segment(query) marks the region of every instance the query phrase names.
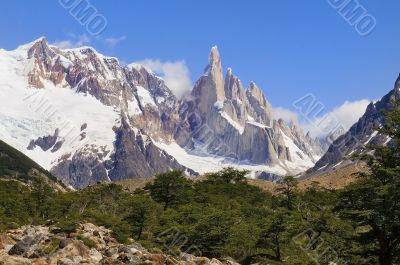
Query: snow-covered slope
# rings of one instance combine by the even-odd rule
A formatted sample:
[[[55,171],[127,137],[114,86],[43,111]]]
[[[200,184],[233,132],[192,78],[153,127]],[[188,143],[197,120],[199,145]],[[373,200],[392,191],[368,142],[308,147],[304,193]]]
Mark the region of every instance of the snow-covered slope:
[[[178,131],[176,139],[178,144],[188,150],[190,155],[199,154],[197,142],[201,143],[201,149],[202,157],[213,157],[214,160],[209,161],[209,167],[215,167],[215,158],[221,159],[219,167],[227,165],[238,165],[242,167],[246,165],[255,165],[252,169],[281,174],[296,174],[313,166],[315,162],[324,152],[318,140],[310,138],[309,134],[305,135],[301,129],[294,125],[289,127],[283,120],[274,120],[271,104],[267,100],[261,89],[252,81],[246,90],[239,78],[233,75],[232,69],[228,68],[225,78],[223,78],[221,59],[217,48],[213,46],[209,58],[209,63],[204,73],[196,83],[191,94],[191,98],[185,103],[185,110],[180,116],[183,123],[182,130]],[[164,146],[169,153],[177,152]]]
[[[301,172],[314,165],[315,157],[323,154],[313,139],[305,137],[300,129],[287,127],[283,121],[275,121],[272,116],[271,107],[261,91],[253,82],[247,92],[229,68],[226,78],[222,77],[222,67],[217,48],[213,47],[206,73],[198,81],[189,100],[178,100],[163,81],[147,68],[136,64],[121,66],[116,58],[107,57],[88,47],[62,50],[49,45],[44,37],[11,51],[0,50],[0,139],[15,147],[52,172],[67,184],[81,187],[101,181],[150,176],[173,168],[185,170],[188,174],[203,173],[217,170],[230,166],[247,169],[256,173],[265,172],[276,175]],[[209,129],[212,136],[204,134]]]
[[[157,77],[149,78],[150,73],[121,68],[115,59],[106,57],[89,48],[62,50],[49,46],[46,40],[42,38],[20,47],[13,51],[0,50],[0,139],[17,148],[45,168],[52,171],[61,179],[67,183],[79,187],[100,181],[108,181],[114,178],[147,177],[159,172],[156,168],[167,170],[171,167],[184,169],[173,159],[157,148],[150,149],[152,153],[148,155],[149,150],[140,150],[140,142],[145,136],[140,120],[146,120],[147,112],[159,112],[167,107],[155,103],[156,98],[173,106],[175,100],[171,92]],[[125,165],[125,172],[119,171],[117,176],[112,176],[110,172],[116,169],[114,157],[116,153],[115,144],[118,140],[118,132],[122,130],[136,137],[129,145],[133,146],[137,143],[139,151],[136,156],[144,155],[149,160],[164,155],[166,160],[163,166],[153,166],[151,161],[141,167],[141,173],[127,170],[135,165]],[[127,121],[128,127],[122,129],[122,119]],[[148,115],[149,120],[155,118]],[[158,136],[163,134],[157,131]]]
[[[200,143],[195,143],[195,147],[191,150],[183,148],[174,142],[168,144],[163,142],[154,142],[161,149],[174,156],[178,162],[188,168],[190,168],[201,174],[218,171],[224,168],[229,167],[248,170],[254,173],[266,172],[277,175],[285,175],[287,172],[283,163],[279,165],[272,166],[259,164],[253,164],[247,161],[240,161],[227,157],[210,154]]]

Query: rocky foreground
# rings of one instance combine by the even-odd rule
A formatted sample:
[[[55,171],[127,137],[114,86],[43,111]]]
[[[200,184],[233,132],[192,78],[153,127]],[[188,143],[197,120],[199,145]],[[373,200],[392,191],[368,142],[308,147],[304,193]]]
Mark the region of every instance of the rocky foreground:
[[[160,253],[151,253],[138,243],[132,241],[129,245],[119,244],[116,239],[111,236],[111,231],[102,227],[98,227],[89,223],[81,225],[79,229],[74,233],[69,234],[53,232],[49,227],[41,226],[26,226],[0,234],[0,265],[73,265],[84,264],[88,265],[95,264],[137,264],[172,265],[176,264],[185,265],[204,265],[208,264],[213,265],[234,265],[238,264],[230,260],[220,261],[216,259],[210,259],[203,257],[197,257],[187,254],[181,254],[179,258],[173,257],[162,253],[158,251],[152,251]]]

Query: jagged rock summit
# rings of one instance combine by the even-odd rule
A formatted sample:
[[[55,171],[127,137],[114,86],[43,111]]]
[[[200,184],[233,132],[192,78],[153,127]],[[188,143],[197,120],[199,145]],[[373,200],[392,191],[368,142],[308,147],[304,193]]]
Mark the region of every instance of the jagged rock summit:
[[[239,78],[234,75],[232,69],[228,68],[225,79],[222,79],[221,61],[217,47],[212,47],[209,62],[204,74],[196,83],[193,89],[191,101],[186,102],[185,110],[181,118],[184,124],[189,124],[185,133],[186,137],[180,144],[188,147],[201,149],[205,152],[230,158],[242,165],[245,160],[248,164],[259,165],[265,165],[266,168],[279,167],[295,171],[295,166],[304,167],[312,165],[315,159],[324,152],[314,140],[304,135],[300,128],[296,127],[289,128],[283,120],[277,121],[273,118],[271,105],[267,100],[261,90],[255,83],[251,82],[248,89],[244,88]],[[197,115],[187,115],[187,113],[194,113]],[[178,138],[182,140],[183,136]]]
[[[232,166],[250,170],[254,177],[267,174],[272,176],[299,173],[311,167],[324,151],[318,141],[303,133],[299,127],[286,125],[282,120],[276,120],[272,114],[272,107],[259,87],[253,81],[246,90],[239,78],[234,75],[232,69],[228,69],[224,78],[221,59],[217,46],[211,49],[208,64],[204,73],[195,84],[190,96],[185,99],[178,99],[161,78],[145,67],[138,64],[121,65],[116,58],[104,56],[91,47],[63,49],[50,45],[44,37],[11,51],[0,50],[0,138],[33,159],[68,185],[79,188],[102,181],[111,181],[128,178],[149,177],[157,173],[173,169],[180,169],[192,175],[213,171]]]

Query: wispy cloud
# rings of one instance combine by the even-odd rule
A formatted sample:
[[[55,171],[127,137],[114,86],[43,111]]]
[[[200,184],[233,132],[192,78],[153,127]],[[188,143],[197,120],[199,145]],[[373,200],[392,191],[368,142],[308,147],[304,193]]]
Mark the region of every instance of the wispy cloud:
[[[104,43],[107,44],[105,45],[111,48],[114,47],[121,42],[125,40],[126,40],[127,37],[126,36],[122,36],[120,37],[109,37],[104,39]]]
[[[371,101],[367,99],[364,99],[356,101],[345,101],[342,105],[335,108],[330,112],[322,116],[318,117],[313,121],[306,122],[303,126],[306,130],[310,131],[313,135],[318,136],[327,136],[323,134],[326,132],[333,132],[338,125],[342,127],[346,131],[355,123],[357,122],[360,117],[364,114],[368,105]]]
[[[78,35],[72,34],[70,34],[68,39],[55,41],[52,45],[56,46],[62,49],[75,48],[76,48],[89,45],[93,45],[98,44],[106,46],[108,48],[112,48],[114,47],[127,38],[126,36],[116,37],[111,37],[103,38],[99,36],[95,37],[88,36],[87,34]]]
[[[55,41],[52,45],[59,47],[57,48],[65,49],[81,47],[87,45],[91,43],[91,41],[90,37],[85,34],[83,34],[78,36],[74,35],[71,35],[71,38],[67,40]]]
[[[163,78],[166,84],[177,97],[181,98],[187,94],[191,90],[192,86],[192,82],[190,76],[190,72],[186,64],[183,60],[172,62],[163,62],[158,59],[146,59],[141,61],[136,62],[134,63],[140,64],[148,68],[158,75]]]
[[[275,107],[277,108],[273,108],[273,114],[276,119],[282,119],[288,123],[293,122],[294,122],[297,124],[299,123],[298,118],[298,113],[295,112],[285,108],[279,107]]]

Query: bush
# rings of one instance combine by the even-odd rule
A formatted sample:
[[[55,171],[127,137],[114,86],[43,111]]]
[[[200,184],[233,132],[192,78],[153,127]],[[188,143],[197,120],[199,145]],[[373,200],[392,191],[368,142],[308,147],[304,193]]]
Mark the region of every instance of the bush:
[[[49,255],[55,252],[59,249],[59,247],[61,240],[57,238],[52,238],[50,242],[41,250],[42,253],[46,255]]]
[[[58,222],[57,227],[56,227],[53,229],[52,230],[53,233],[66,233],[68,234],[76,232],[79,226],[79,222],[77,220],[71,219],[68,219]]]
[[[119,243],[128,243],[129,241],[130,230],[131,230],[130,226],[128,223],[124,222],[121,221],[113,226],[111,229],[112,229],[112,236],[116,239],[117,239]]]
[[[87,247],[92,248],[96,247],[96,245],[97,245],[95,241],[94,241],[89,238],[85,237],[81,235],[80,236],[79,234],[78,239],[84,243]]]
[[[97,225],[103,226],[107,228],[112,230],[112,236],[116,238],[120,243],[124,243],[128,242],[129,237],[131,233],[131,229],[130,225],[126,222],[122,221],[121,218],[114,215],[106,214],[102,213],[95,209],[88,209],[84,214],[83,219],[91,222]]]

